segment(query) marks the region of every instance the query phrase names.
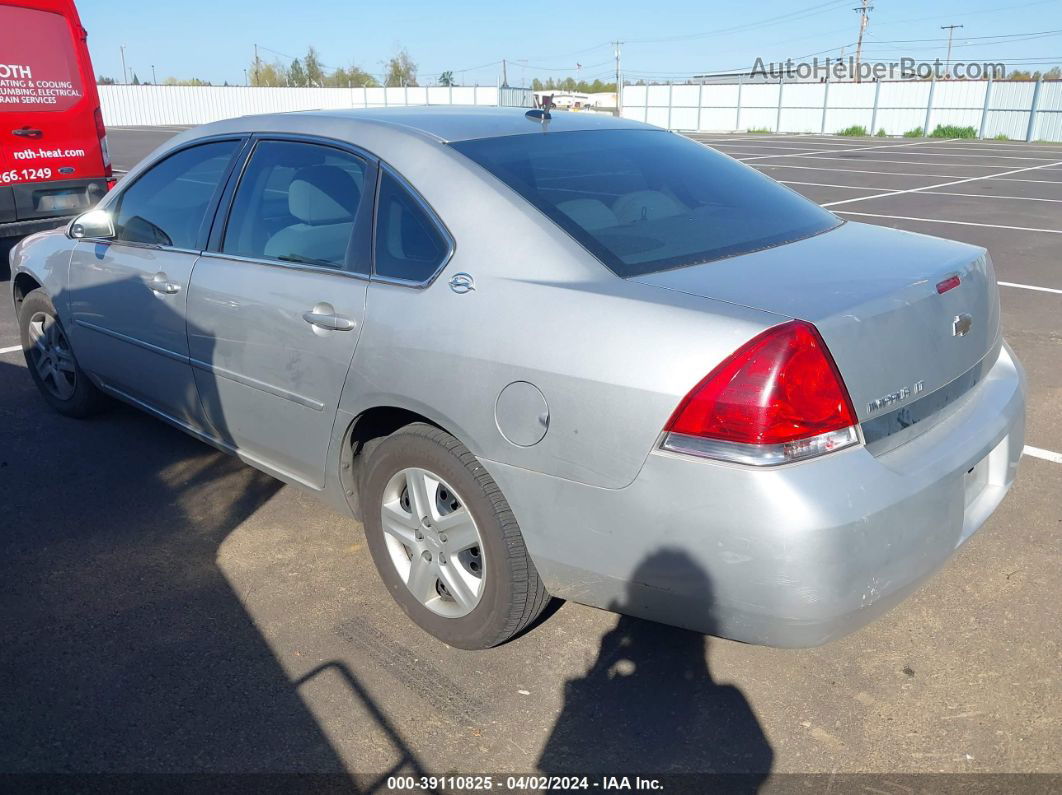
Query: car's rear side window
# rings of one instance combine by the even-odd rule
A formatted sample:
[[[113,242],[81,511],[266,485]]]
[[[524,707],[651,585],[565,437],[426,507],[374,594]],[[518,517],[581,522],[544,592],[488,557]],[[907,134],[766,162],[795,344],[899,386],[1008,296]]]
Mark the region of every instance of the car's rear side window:
[[[431,279],[450,253],[450,244],[421,203],[389,171],[383,170],[381,174],[375,233],[374,264],[374,275],[420,284]]]
[[[60,14],[34,9],[0,4],[0,108],[0,112],[63,111],[77,103],[82,97],[83,85],[75,43],[68,20]]]
[[[658,130],[606,130],[553,133],[539,133],[456,142],[452,146],[492,173],[558,224],[615,273],[627,277],[737,255],[818,234],[842,223],[834,215],[750,168],[685,137]]]
[[[166,158],[143,173],[119,196],[115,219],[116,240],[167,246],[191,250],[198,247],[199,234],[212,198],[238,146],[238,140],[205,143],[182,150]]]

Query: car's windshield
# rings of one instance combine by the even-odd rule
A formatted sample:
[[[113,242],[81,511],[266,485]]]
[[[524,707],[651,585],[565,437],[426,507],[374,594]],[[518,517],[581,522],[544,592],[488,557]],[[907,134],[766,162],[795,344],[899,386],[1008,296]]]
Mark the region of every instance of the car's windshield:
[[[813,203],[746,166],[685,137],[656,130],[599,130],[556,133],[540,133],[455,142],[452,146],[495,175],[559,225],[620,277],[628,277],[732,256],[812,236],[841,224],[840,220]]]

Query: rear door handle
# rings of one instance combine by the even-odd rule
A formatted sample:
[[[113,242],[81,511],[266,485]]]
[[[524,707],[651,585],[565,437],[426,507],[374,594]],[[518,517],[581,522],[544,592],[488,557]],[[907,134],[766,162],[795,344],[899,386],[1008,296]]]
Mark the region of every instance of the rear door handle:
[[[151,290],[159,294],[166,295],[172,295],[177,293],[181,290],[181,285],[177,283],[169,281],[168,277],[163,271],[155,274],[148,284]]]
[[[25,128],[15,129],[11,131],[13,135],[24,137],[41,137],[43,132],[39,129],[34,129],[26,127]]]
[[[303,312],[302,318],[308,323],[319,328],[332,331],[351,331],[357,326],[354,320],[333,314],[324,314],[312,311]]]

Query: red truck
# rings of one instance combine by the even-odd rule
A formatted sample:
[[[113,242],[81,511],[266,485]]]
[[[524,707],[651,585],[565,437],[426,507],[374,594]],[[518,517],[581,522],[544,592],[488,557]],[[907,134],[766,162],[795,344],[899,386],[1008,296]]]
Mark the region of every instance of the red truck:
[[[0,0],[0,237],[19,236],[58,225],[95,204],[113,184],[106,133],[86,39],[87,35],[72,0]]]

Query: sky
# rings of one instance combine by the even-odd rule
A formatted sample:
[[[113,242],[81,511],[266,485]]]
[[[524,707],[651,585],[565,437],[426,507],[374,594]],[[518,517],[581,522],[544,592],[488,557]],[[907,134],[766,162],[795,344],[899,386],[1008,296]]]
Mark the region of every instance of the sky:
[[[77,0],[97,73],[122,80],[121,45],[125,45],[126,67],[143,81],[171,77],[243,84],[257,43],[262,60],[287,62],[314,46],[326,67],[357,65],[372,74],[384,72],[383,62],[403,47],[417,64],[420,84],[433,84],[444,70],[454,71],[458,84],[497,84],[505,58],[508,62],[508,80],[511,85],[528,84],[533,77],[613,80],[615,67],[612,41],[621,40],[621,60],[625,80],[680,80],[693,74],[748,69],[760,57],[765,63],[818,54],[818,58],[853,55],[861,15],[852,10],[861,0],[814,0],[804,3],[763,0],[754,4],[686,0],[583,2],[544,0],[529,3],[403,0],[399,2],[352,3],[335,0],[179,0]],[[864,59],[897,60],[903,55],[926,60],[946,57],[946,33],[940,25],[961,24],[954,37],[953,60],[1006,61],[1008,68],[1044,69],[1062,62],[1062,0],[874,0],[864,46]]]

